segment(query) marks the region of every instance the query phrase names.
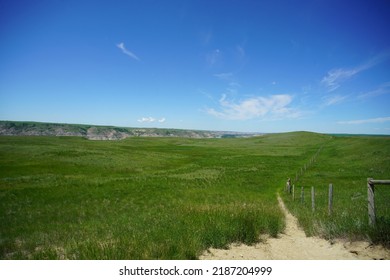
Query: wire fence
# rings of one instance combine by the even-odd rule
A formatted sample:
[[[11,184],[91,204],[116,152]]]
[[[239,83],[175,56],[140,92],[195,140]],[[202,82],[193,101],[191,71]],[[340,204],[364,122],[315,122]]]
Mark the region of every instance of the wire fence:
[[[305,204],[305,192],[307,192],[303,186],[301,186],[300,190],[295,187],[295,184],[299,182],[300,178],[302,178],[307,170],[317,161],[317,158],[324,146],[321,146],[308,162],[303,165],[296,173],[294,182],[293,184],[289,177],[285,186],[285,192],[291,195],[293,201],[299,199],[301,204]],[[390,180],[375,180],[372,178],[367,178],[367,204],[369,224],[370,226],[375,227],[376,223],[376,216],[375,193],[375,185],[390,185]],[[327,200],[328,208],[327,206],[328,215],[331,216],[333,212],[333,183],[329,184]],[[312,186],[309,191],[310,203],[312,211],[315,212],[316,210],[316,190],[314,186]]]

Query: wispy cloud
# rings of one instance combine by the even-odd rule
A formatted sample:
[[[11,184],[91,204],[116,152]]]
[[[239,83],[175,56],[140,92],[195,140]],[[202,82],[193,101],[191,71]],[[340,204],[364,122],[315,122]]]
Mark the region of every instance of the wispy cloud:
[[[216,49],[210,52],[206,55],[206,61],[207,63],[210,67],[213,66],[220,60],[221,56],[221,51],[218,49]]]
[[[134,53],[127,49],[126,48],[123,42],[120,43],[116,45],[119,49],[121,49],[123,53],[134,59],[138,61],[140,61],[140,60]]]
[[[390,122],[390,117],[379,117],[381,118],[376,118],[366,119],[358,120],[342,121],[336,122],[339,124],[357,125],[361,124],[374,123],[379,123]]]
[[[225,72],[221,73],[215,74],[213,76],[223,81],[227,81],[227,85],[226,92],[236,94],[239,87],[241,87],[241,84],[237,82],[233,73],[231,72]]]
[[[370,98],[386,94],[390,94],[390,82],[388,82],[381,85],[377,88],[371,91],[363,93],[358,96],[359,99],[363,99]]]
[[[151,117],[142,117],[142,118],[137,120],[138,122],[143,123],[152,123],[156,122],[163,123],[167,120],[164,117],[160,119],[158,119]]]
[[[353,69],[336,69],[330,70],[326,76],[322,79],[321,84],[325,85],[327,88],[329,92],[333,91],[340,87],[340,84],[344,81],[350,78],[355,75],[361,71],[360,68],[355,68]]]
[[[222,80],[224,80],[231,81],[233,77],[233,73],[231,72],[226,72],[222,73],[214,74],[214,76]]]
[[[143,118],[136,120],[141,123],[149,122],[149,123],[157,121],[156,120],[156,119],[152,117],[141,117]]]
[[[264,118],[268,117],[277,119],[282,118],[295,118],[299,116],[299,111],[287,106],[292,102],[292,96],[286,94],[284,95],[273,95],[266,97],[261,96],[249,98],[236,102],[227,99],[226,95],[223,95],[219,102],[220,108],[217,110],[212,108],[206,109],[207,113],[216,117],[229,120],[245,120],[259,118]]]
[[[336,95],[332,96],[326,96],[324,99],[323,107],[324,106],[330,106],[342,103],[344,100],[348,98],[348,96]]]
[[[321,84],[327,88],[329,92],[333,91],[340,87],[341,83],[351,78],[357,74],[361,72],[369,69],[380,63],[384,62],[386,60],[390,58],[390,53],[386,52],[376,56],[371,59],[365,63],[353,68],[347,69],[343,68],[333,69],[329,71],[325,77],[321,80]]]

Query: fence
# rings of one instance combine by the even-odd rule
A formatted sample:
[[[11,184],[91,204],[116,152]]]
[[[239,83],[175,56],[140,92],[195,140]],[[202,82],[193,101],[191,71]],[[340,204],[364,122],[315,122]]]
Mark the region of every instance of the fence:
[[[329,184],[328,199],[328,214],[331,215],[333,210],[333,184]],[[288,179],[286,184],[285,191],[288,193],[292,194],[292,199],[294,202],[295,198],[295,185],[294,183],[291,187],[291,181],[292,180]],[[315,189],[313,185],[311,188],[311,204],[312,210],[314,213],[315,209]],[[300,198],[301,203],[304,203],[305,191],[304,193],[304,188],[302,185],[301,189]]]
[[[375,226],[376,222],[375,199],[375,185],[390,185],[390,180],[375,180],[371,178],[367,178],[367,183],[368,210],[369,224],[371,226]],[[323,148],[323,146],[321,146],[308,162],[296,172],[295,181],[293,182],[297,183],[302,176],[303,176],[307,169],[311,167],[316,161],[319,154]],[[333,184],[329,184],[328,199],[328,215],[332,215],[333,209]],[[292,194],[292,200],[295,201],[295,184],[291,184],[291,180],[292,179],[288,178],[285,189],[286,192]],[[315,210],[315,188],[311,186],[311,206],[313,213]],[[300,197],[301,203],[304,203],[304,188],[302,185]]]
[[[375,197],[375,185],[390,185],[390,180],[375,180],[371,178],[367,178],[367,189],[368,211],[369,225],[374,227],[376,224]],[[332,215],[333,209],[333,184],[329,184],[328,199],[328,215]],[[292,200],[295,201],[295,187],[294,183],[291,187],[291,181],[289,178],[286,184],[285,192],[292,194]],[[311,206],[313,213],[315,210],[315,189],[313,185],[311,188]],[[302,185],[301,189],[300,200],[303,205],[305,197],[304,187]]]
[[[307,169],[311,167],[316,161],[319,154],[323,148],[323,146],[321,146],[308,162],[296,172],[296,174],[294,182],[298,182],[300,177],[303,176]]]
[[[367,181],[368,202],[368,209],[369,223],[371,226],[375,226],[376,222],[375,200],[375,185],[388,185],[390,184],[390,180],[375,180],[371,178],[368,178]]]

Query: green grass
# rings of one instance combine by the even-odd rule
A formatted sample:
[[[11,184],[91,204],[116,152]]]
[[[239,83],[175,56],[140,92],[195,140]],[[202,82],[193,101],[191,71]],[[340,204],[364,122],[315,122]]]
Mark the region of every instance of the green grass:
[[[317,165],[307,171],[304,178],[308,179],[311,173],[326,185],[331,178],[335,178],[335,197],[342,187],[335,177],[340,176],[339,170],[353,150],[348,140],[370,152],[385,149],[384,153],[370,165],[360,167],[363,173],[356,176],[353,166],[339,179],[364,190],[366,177],[389,177],[388,154],[388,139],[335,138],[325,135],[301,132],[240,139],[133,138],[117,141],[91,141],[75,137],[0,137],[0,259],[195,259],[208,247],[226,248],[232,242],[251,244],[259,241],[259,236],[263,233],[275,236],[284,229],[284,218],[276,199],[276,194],[284,186],[286,179],[307,162],[320,146],[324,147],[316,162],[321,171],[314,172]],[[306,210],[299,210],[299,205],[289,203],[289,207],[304,224]],[[335,199],[335,212],[342,216],[337,208],[340,203]],[[333,156],[340,162],[336,164],[330,160]],[[367,175],[364,171],[372,169],[376,170]],[[363,200],[353,191],[351,195]],[[338,157],[340,151],[346,154],[342,157]],[[316,224],[325,224],[321,219]]]
[[[287,206],[298,219],[308,235],[318,235],[329,239],[338,238],[345,238],[352,240],[367,239],[374,243],[379,243],[390,246],[390,185],[376,186],[376,199],[377,225],[374,229],[368,225],[367,194],[367,178],[382,179],[390,179],[390,137],[360,137],[335,137],[324,145],[315,162],[299,179],[295,184],[296,188],[296,198],[293,202],[290,195],[284,195]],[[331,216],[328,215],[328,189],[331,182],[334,188],[333,203],[333,212]],[[313,185],[315,187],[316,199],[316,210],[313,214],[311,208],[311,197],[310,190]],[[305,190],[305,200],[303,205],[300,200],[300,193],[302,185]]]

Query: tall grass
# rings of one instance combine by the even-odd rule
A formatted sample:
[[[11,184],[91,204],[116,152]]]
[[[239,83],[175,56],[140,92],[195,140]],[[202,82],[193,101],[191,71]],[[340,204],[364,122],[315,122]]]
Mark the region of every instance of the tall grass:
[[[313,214],[300,205],[285,200],[309,233],[330,236],[345,234],[358,237],[368,235],[375,238],[365,227],[366,221],[364,211],[358,215],[362,225],[354,217],[358,205],[364,208],[366,177],[383,178],[389,174],[389,156],[388,139],[334,138],[324,135],[301,132],[269,135],[245,139],[130,138],[114,142],[91,141],[75,137],[0,137],[0,259],[197,259],[200,253],[210,247],[226,248],[232,242],[251,244],[258,241],[261,233],[275,236],[284,229],[284,218],[276,199],[276,194],[289,178],[323,145],[323,150],[318,157],[316,164],[307,171],[301,182],[306,186],[325,186],[331,181],[335,186],[335,220],[331,220],[317,212]],[[380,156],[371,160],[370,164],[362,163],[362,156],[354,153],[355,149],[373,153],[384,150]],[[387,227],[377,235],[378,240],[389,240]],[[345,229],[339,225],[354,220],[355,226],[344,225]],[[377,209],[389,209],[379,205],[384,203],[379,200]],[[346,207],[342,197],[352,202]],[[321,216],[315,219],[308,219],[313,215]],[[325,207],[318,201],[318,208]],[[345,195],[340,195],[345,190]]]
[[[298,168],[328,136],[301,133],[264,136],[246,139],[200,139],[168,138],[129,138],[125,140],[112,142],[89,141],[81,138],[71,137],[0,137],[0,259],[196,259],[202,251],[210,247],[224,248],[233,242],[253,243],[259,241],[259,234],[265,233],[275,236],[284,228],[284,219],[276,201],[277,187],[284,183],[290,169]]]
[[[297,192],[296,197],[300,195],[301,186],[305,189],[305,200],[302,205],[299,197],[293,201],[290,195],[283,195],[288,207],[298,218],[307,235],[319,235],[329,239],[338,238],[345,238],[353,240],[360,239],[367,239],[374,243],[379,243],[390,246],[390,186],[380,186],[376,187],[377,226],[373,228],[368,225],[367,194],[367,178],[384,179],[390,179],[390,138],[386,137],[333,137],[331,141],[326,143],[318,156],[316,161],[295,184]],[[334,188],[333,207],[333,212],[331,216],[328,215],[328,187],[331,182]],[[311,186],[315,187],[315,196],[316,210],[313,214],[311,209],[310,190]]]

